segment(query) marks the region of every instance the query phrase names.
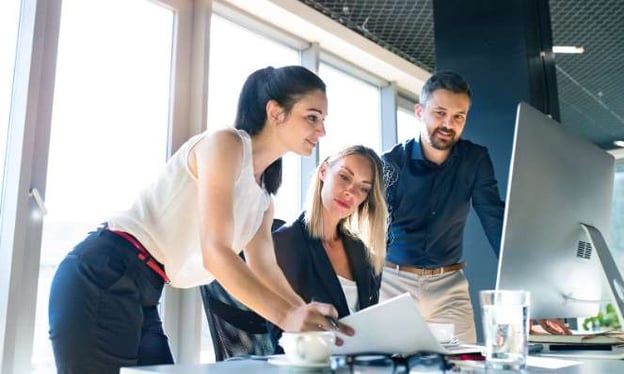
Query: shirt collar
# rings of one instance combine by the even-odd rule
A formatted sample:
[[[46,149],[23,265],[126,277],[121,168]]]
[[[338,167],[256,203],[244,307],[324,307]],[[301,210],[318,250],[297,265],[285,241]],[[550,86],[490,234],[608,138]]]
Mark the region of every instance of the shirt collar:
[[[408,146],[411,148],[410,153],[410,159],[415,160],[426,160],[422,152],[422,150],[420,140],[420,136],[419,136],[412,139],[408,142]]]
[[[421,143],[420,139],[420,135],[410,140],[409,139],[407,146],[411,148],[409,151],[411,161],[412,160],[421,160],[431,164],[436,165],[427,159],[426,159],[422,151]],[[459,152],[458,148],[462,141],[461,137],[460,140],[452,147],[451,152],[449,156],[445,162],[441,166],[448,164],[452,160],[458,157]]]

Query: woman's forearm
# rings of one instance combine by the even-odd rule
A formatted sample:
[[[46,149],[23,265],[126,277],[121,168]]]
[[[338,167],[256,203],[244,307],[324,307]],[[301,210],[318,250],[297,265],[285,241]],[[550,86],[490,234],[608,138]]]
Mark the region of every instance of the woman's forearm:
[[[276,262],[267,261],[266,263],[256,264],[252,267],[252,270],[261,281],[275,292],[280,295],[292,305],[295,306],[305,304],[305,302],[293,289],[281,269]]]
[[[290,311],[299,304],[294,303],[292,297],[289,293],[278,293],[274,288],[274,283],[258,277],[258,273],[253,271],[230,249],[224,249],[217,251],[213,251],[208,261],[204,261],[204,265],[208,271],[212,273],[225,289],[246,306],[253,310],[266,319],[280,327]],[[291,288],[290,293],[294,293]]]

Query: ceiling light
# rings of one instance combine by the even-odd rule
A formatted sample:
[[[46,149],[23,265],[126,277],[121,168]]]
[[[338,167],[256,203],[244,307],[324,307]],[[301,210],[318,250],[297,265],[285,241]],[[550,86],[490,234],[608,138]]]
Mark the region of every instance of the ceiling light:
[[[624,140],[616,140],[612,143],[615,145],[619,147],[620,147],[624,148]]]
[[[584,48],[582,47],[570,46],[553,46],[552,49],[553,53],[558,54],[580,54],[584,53]]]

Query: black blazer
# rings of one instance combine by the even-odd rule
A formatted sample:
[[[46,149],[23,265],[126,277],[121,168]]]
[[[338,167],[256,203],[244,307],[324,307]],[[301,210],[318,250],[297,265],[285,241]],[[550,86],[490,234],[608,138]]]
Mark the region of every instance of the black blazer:
[[[273,233],[273,239],[277,261],[294,290],[307,302],[316,301],[332,304],[337,309],[340,318],[349,315],[349,311],[346,299],[337,276],[320,240],[309,236],[305,226],[303,213],[292,223],[283,226]],[[359,240],[348,235],[343,235],[343,241],[352,274],[357,285],[359,310],[378,303],[381,276],[374,273],[374,269],[367,261],[364,243]]]
[[[340,318],[350,314],[346,299],[337,276],[320,240],[310,236],[305,226],[303,212],[296,221],[283,226],[273,232],[273,240],[277,261],[295,292],[307,302],[315,301],[332,304],[337,310]],[[381,275],[376,275],[373,268],[367,261],[364,243],[359,240],[348,235],[343,235],[343,242],[352,274],[357,285],[359,309],[363,309],[367,307],[378,303]],[[282,332],[277,326],[267,323],[268,330],[275,349],[275,353],[283,353],[281,347],[277,344]]]

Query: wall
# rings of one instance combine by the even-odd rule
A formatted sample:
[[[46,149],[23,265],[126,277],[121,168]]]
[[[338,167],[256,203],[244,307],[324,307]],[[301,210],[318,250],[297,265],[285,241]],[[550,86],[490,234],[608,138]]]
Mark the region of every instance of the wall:
[[[492,158],[502,198],[505,199],[515,124],[516,106],[521,101],[526,102],[557,119],[559,114],[553,55],[540,53],[552,49],[552,42],[548,2],[537,0],[475,0],[471,1],[455,0],[433,0],[436,70],[453,70],[463,75],[471,85],[473,92],[473,102],[464,134],[464,138],[488,147]],[[496,280],[497,259],[486,238],[476,215],[472,211],[467,224],[464,239],[464,258],[467,263],[466,274],[470,282],[478,336],[481,341],[480,314],[478,304],[478,290],[494,288]]]

